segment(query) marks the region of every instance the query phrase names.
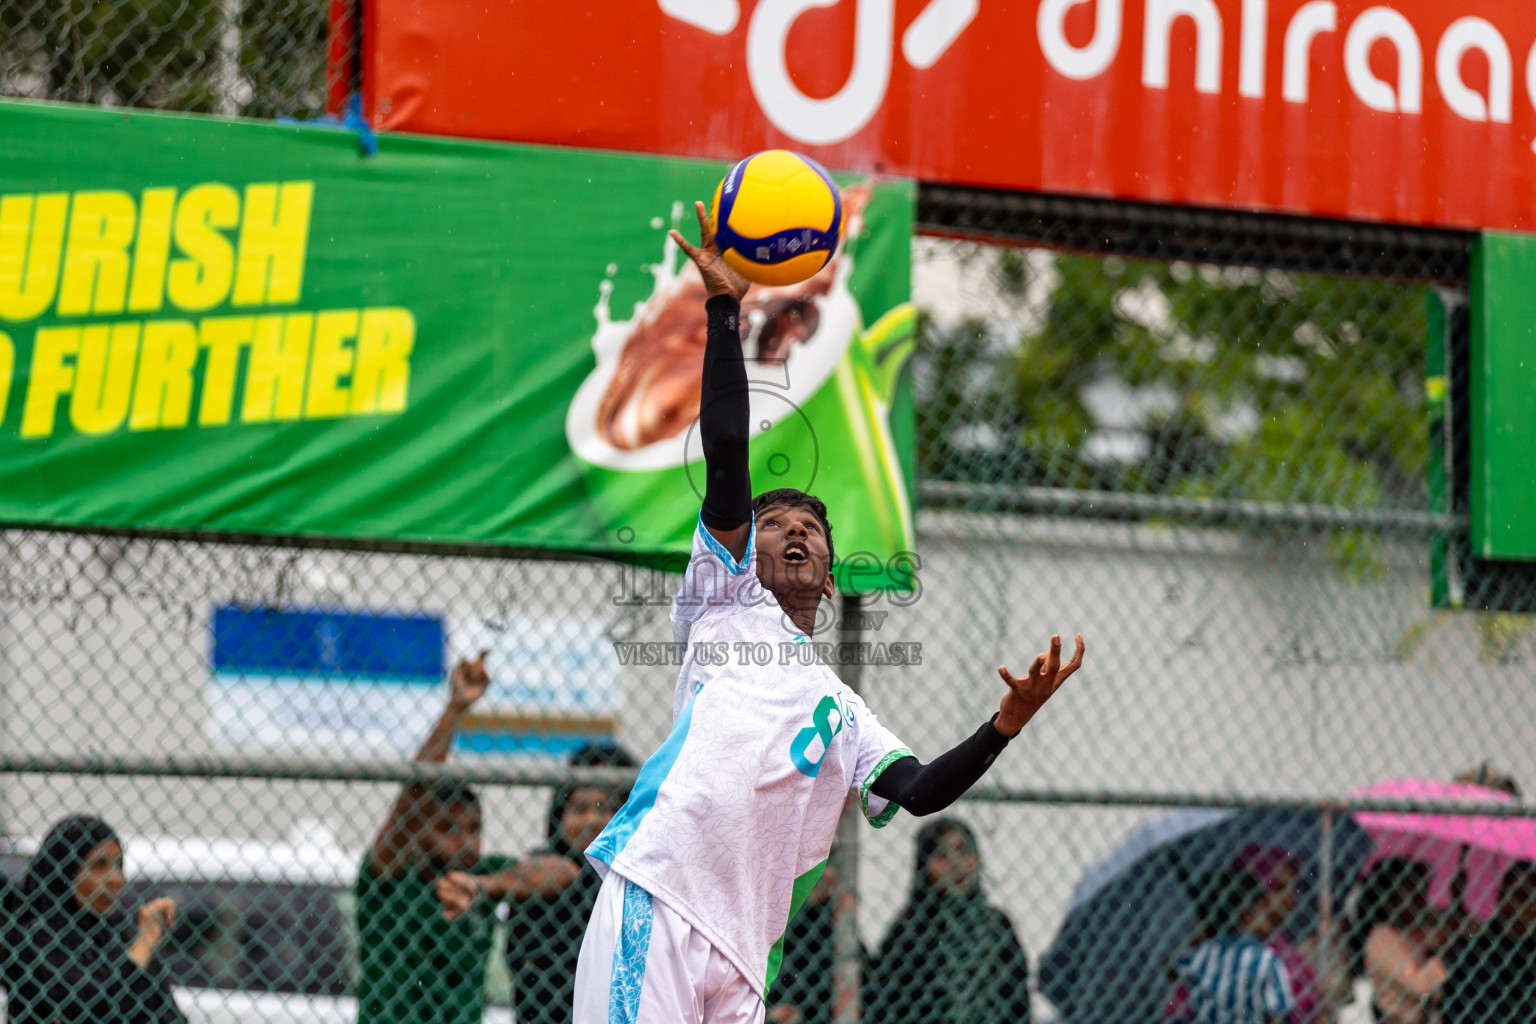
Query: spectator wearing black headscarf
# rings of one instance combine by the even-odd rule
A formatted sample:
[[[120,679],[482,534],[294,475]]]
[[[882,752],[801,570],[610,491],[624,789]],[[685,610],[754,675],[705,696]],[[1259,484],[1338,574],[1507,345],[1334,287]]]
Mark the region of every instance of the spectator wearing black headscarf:
[[[75,816],[56,823],[31,861],[18,892],[12,893],[5,911],[0,947],[0,979],[7,993],[8,1024],[186,1024],[172,996],[170,978],[153,958],[174,922],[176,908],[170,899],[154,899],[141,908],[134,923],[117,902],[124,884],[122,842],[109,826],[94,817]]]
[[[585,931],[602,880],[584,856],[585,849],[598,836],[628,795],[627,788],[615,789],[568,784],[555,790],[547,813],[547,845],[529,858],[552,855],[569,859],[580,871],[561,891],[514,896],[509,902],[507,929],[507,962],[512,977],[518,1018],[521,1024],[566,1024],[571,1020],[576,966]],[[604,743],[579,748],[570,759],[573,766],[637,767],[635,759],[620,747]]]
[[[881,944],[865,993],[869,1024],[1026,1024],[1030,1019],[1027,957],[1005,912],[988,904],[981,886],[980,858],[976,838],[969,828],[955,819],[941,819],[925,827],[918,835],[914,876],[908,902]]]

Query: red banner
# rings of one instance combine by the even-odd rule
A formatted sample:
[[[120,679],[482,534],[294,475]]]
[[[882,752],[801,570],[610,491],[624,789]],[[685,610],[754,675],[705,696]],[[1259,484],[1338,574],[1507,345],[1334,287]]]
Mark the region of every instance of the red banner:
[[[365,107],[373,124],[397,130],[731,159],[779,145],[808,153],[834,169],[890,172],[933,181],[1422,224],[1536,229],[1536,4],[1528,0],[1394,0],[1392,5],[1351,0],[631,0],[591,6],[530,0],[369,0],[366,29]]]

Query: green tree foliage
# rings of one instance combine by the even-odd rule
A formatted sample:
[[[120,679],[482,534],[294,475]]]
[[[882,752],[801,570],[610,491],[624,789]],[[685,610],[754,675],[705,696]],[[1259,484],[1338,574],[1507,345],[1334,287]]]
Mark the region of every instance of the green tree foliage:
[[[946,479],[1340,506],[1423,507],[1427,438],[1424,422],[1424,288],[1404,283],[1077,256],[1030,262],[1005,252],[993,276],[999,288],[1023,297],[1035,273],[1048,275],[1049,305],[1019,337],[998,338],[987,324],[974,320],[946,329],[926,319],[916,376],[919,464],[924,475]],[[1128,458],[1092,457],[1089,442],[1101,428],[1084,396],[1087,386],[1115,380],[1140,397],[1139,452]]]
[[[327,0],[3,0],[0,4],[0,94],[53,100],[260,117],[290,116],[308,119],[323,113],[325,100]],[[226,67],[225,53],[235,53],[235,67]]]
[[[327,0],[246,0],[242,16],[243,32],[241,54],[242,76],[249,82],[250,92],[242,110],[244,116],[311,118],[324,114],[327,88]]]

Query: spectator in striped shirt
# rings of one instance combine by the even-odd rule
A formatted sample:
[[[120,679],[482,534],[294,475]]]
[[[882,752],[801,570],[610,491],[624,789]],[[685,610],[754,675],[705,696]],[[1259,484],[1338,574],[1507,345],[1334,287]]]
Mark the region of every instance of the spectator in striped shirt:
[[[1283,1024],[1296,1007],[1291,978],[1280,956],[1265,941],[1280,929],[1296,904],[1294,882],[1274,885],[1275,873],[1263,871],[1252,856],[1240,855],[1230,867],[1214,872],[1202,887],[1199,903],[1200,926],[1187,953],[1179,961],[1176,968],[1187,1007],[1181,1015],[1195,1024]]]

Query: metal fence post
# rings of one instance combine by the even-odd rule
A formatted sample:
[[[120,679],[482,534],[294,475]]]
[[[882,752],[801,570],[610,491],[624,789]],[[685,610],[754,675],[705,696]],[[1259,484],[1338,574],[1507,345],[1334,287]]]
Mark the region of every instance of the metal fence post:
[[[1334,950],[1333,935],[1333,897],[1332,876],[1334,853],[1333,808],[1326,800],[1320,808],[1320,830],[1318,860],[1319,870],[1319,910],[1317,956],[1317,969],[1322,979],[1322,987],[1327,1002],[1331,1003],[1334,992],[1333,980],[1335,976],[1333,960]]]
[[[840,819],[830,865],[837,875],[838,887],[832,898],[841,902],[844,892],[853,896],[844,906],[834,903],[834,996],[833,1021],[837,1024],[855,1024],[861,1017],[862,950],[857,918],[858,896],[859,827],[860,809],[850,798]],[[861,595],[846,593],[841,595],[839,638],[841,643],[858,643],[862,632]],[[856,658],[843,660],[838,666],[838,674],[845,685],[858,693],[862,667]]]
[[[214,113],[223,116],[238,116],[242,104],[240,95],[242,34],[241,27],[243,0],[222,0],[220,7],[223,23],[218,45],[217,68],[215,75],[215,94]]]

